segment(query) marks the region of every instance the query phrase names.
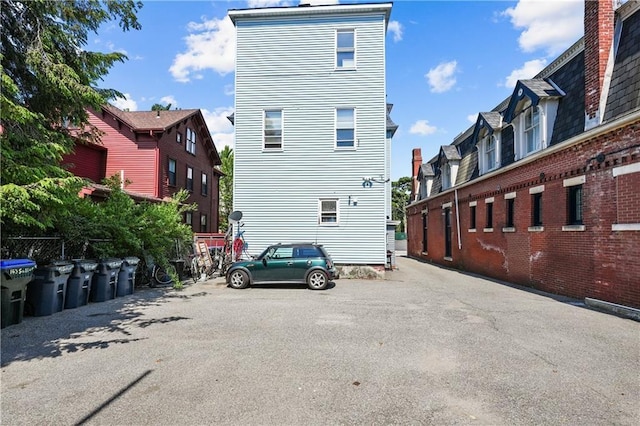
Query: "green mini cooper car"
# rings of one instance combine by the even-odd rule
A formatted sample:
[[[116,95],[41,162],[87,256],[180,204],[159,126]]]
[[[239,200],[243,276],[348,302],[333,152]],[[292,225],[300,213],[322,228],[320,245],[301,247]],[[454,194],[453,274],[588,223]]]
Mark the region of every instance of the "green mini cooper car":
[[[311,290],[324,290],[331,280],[339,279],[338,273],[330,256],[322,246],[314,243],[297,243],[295,244],[279,244],[270,246],[256,258],[248,261],[235,262],[229,269],[226,275],[226,280],[229,286],[236,289],[242,289],[252,284],[273,283],[305,283]]]

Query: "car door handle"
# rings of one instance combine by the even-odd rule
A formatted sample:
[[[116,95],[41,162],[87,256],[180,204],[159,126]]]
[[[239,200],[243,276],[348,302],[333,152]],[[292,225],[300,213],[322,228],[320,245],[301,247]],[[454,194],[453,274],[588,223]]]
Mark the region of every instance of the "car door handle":
[[[288,267],[289,266],[293,266],[293,262],[287,262]]]

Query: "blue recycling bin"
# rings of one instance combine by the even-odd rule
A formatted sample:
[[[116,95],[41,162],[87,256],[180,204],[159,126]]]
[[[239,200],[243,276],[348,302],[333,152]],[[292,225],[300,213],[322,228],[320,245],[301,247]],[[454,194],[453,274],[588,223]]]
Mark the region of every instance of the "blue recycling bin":
[[[140,259],[136,257],[123,257],[120,270],[118,274],[116,296],[120,297],[134,293],[135,283],[135,273]]]
[[[57,261],[41,267],[39,266],[35,269],[33,280],[27,284],[27,294],[25,308],[26,313],[35,316],[45,316],[64,310],[66,291],[66,287],[69,276],[74,266],[72,263],[65,261]]]
[[[87,304],[89,300],[92,278],[98,265],[97,261],[91,260],[78,259],[76,260],[71,260],[74,266],[67,282],[65,302],[64,309],[70,309],[79,307]]]
[[[9,259],[7,260],[0,260],[0,300],[1,304],[0,308],[1,320],[0,328],[4,328],[10,325],[21,323],[23,319],[27,285],[32,279],[36,263],[29,259]]]
[[[93,275],[90,292],[90,302],[103,302],[109,300],[114,299],[116,294],[118,278],[121,265],[124,260],[117,258],[108,258],[104,259],[99,259],[97,267]]]

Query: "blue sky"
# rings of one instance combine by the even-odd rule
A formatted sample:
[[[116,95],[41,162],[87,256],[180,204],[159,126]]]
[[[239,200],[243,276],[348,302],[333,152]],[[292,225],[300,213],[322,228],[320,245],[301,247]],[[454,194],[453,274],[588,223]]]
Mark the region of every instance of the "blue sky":
[[[411,175],[411,150],[420,147],[424,162],[436,155],[440,146],[450,144],[456,136],[474,123],[478,112],[491,110],[511,93],[517,79],[531,78],[583,35],[583,0],[458,1],[401,1],[394,2],[387,34],[386,47],[387,101],[394,104],[392,119],[400,126],[392,142],[392,180]],[[202,110],[218,150],[227,145],[233,146],[233,128],[226,118],[233,110],[235,37],[234,28],[227,16],[228,9],[290,5],[298,5],[298,0],[252,0],[248,1],[147,1],[137,15],[143,29],[123,33],[115,23],[103,26],[98,33],[89,39],[88,49],[99,51],[122,51],[130,58],[125,63],[115,65],[101,85],[119,90],[127,97],[113,102],[116,106],[134,111],[149,110],[154,103],[172,104],[172,108],[197,108]],[[313,0],[315,4],[333,4],[339,1]]]

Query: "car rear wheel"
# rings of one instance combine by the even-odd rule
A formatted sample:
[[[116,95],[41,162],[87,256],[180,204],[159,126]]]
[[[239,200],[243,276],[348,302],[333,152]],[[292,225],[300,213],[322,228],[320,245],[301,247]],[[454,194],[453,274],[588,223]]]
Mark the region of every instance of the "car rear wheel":
[[[237,289],[242,289],[246,288],[249,284],[249,278],[247,273],[241,270],[236,270],[230,273],[229,280],[229,284],[232,288]]]
[[[310,273],[307,277],[307,284],[310,289],[315,290],[323,290],[327,288],[328,282],[328,278],[327,274],[323,271],[319,270],[315,270]]]

